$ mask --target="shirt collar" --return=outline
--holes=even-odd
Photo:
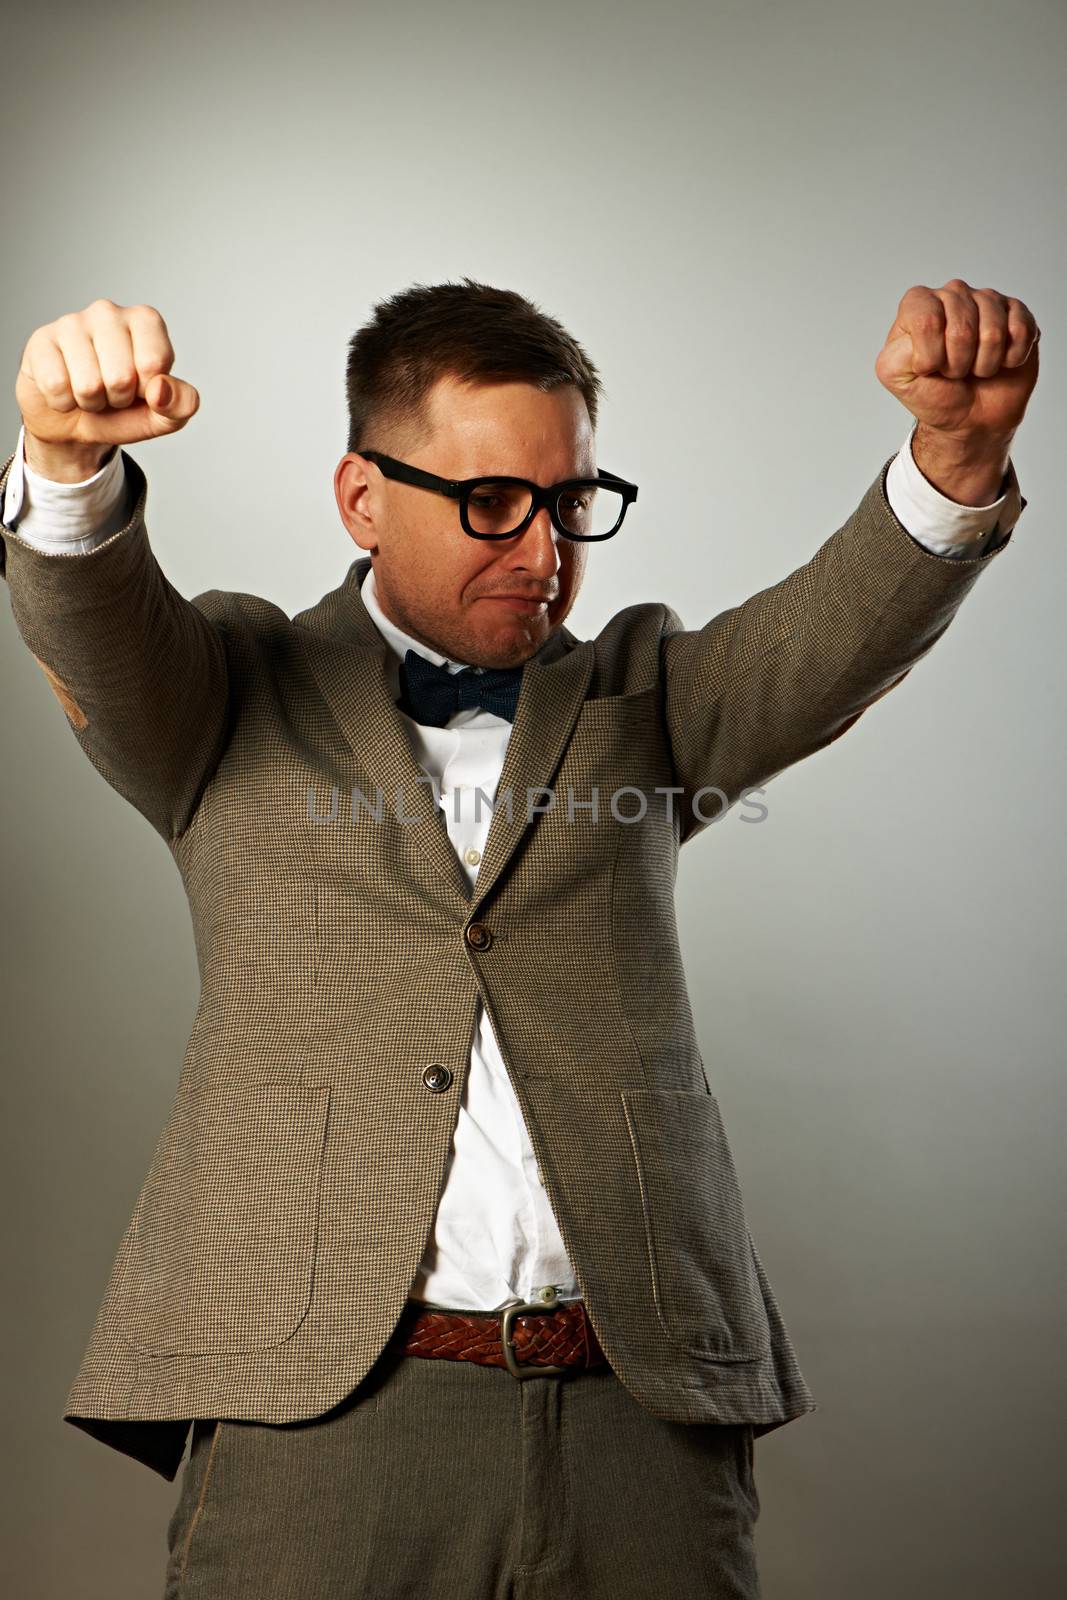
[[[452,660],[411,635],[394,623],[383,611],[377,593],[375,573],[372,565],[368,570],[361,586],[360,593],[367,610],[375,624],[391,648],[395,666],[410,648],[437,665],[447,665],[450,671],[461,671],[467,663]]]

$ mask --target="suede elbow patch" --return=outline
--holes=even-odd
[[[79,730],[85,727],[88,719],[67,688],[50,667],[34,655],[35,660],[44,673],[71,724]]]

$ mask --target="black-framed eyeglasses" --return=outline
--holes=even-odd
[[[637,499],[638,486],[599,468],[597,478],[572,478],[545,488],[519,477],[480,477],[463,480],[448,480],[370,449],[353,452],[375,463],[386,477],[460,501],[460,519],[466,534],[478,539],[506,539],[524,531],[542,506],[548,508],[554,527],[567,539],[583,542],[607,539],[619,530],[628,505]]]

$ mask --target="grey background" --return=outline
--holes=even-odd
[[[18,437],[13,375],[31,330],[100,296],[159,308],[202,410],[179,436],[133,449],[149,477],[148,530],[166,574],[187,596],[215,586],[262,593],[294,613],[337,582],[357,552],[338,519],[330,478],[345,445],[344,344],[378,298],[409,284],[470,275],[523,290],[585,342],[607,383],[597,459],[642,487],[622,537],[595,551],[570,627],[588,637],[624,604],[663,598],[693,627],[808,560],[904,441],[911,417],[876,381],[873,364],[906,288],[961,277],[1023,298],[1042,326],[1042,374],[1013,454],[1028,506],[1010,549],[981,580],[934,653],[839,742],[776,779],[758,826],[734,812],[683,852],[679,892],[684,948],[705,1060],[725,1113],[755,1236],[821,1409],[757,1446],[761,1561],[766,1600],[1044,1597],[1063,1576],[1063,1177],[1062,512],[1065,9],[1054,0],[993,3],[608,4],[320,6],[311,10],[198,2],[164,10],[139,4],[13,8],[0,40],[5,242],[3,455]],[[173,1486],[58,1420],[169,1103],[198,994],[194,948],[181,883],[162,841],[90,768],[3,600],[2,751],[5,1342],[4,1579],[20,1599],[137,1600],[160,1592]]]

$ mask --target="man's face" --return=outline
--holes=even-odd
[[[589,546],[558,535],[544,507],[521,534],[498,540],[473,539],[462,528],[457,500],[385,478],[375,464],[350,452],[339,463],[333,483],[342,520],[356,544],[371,554],[379,601],[389,620],[450,659],[488,667],[515,666],[528,659],[565,620],[578,594]],[[566,385],[547,393],[525,382],[475,387],[447,376],[429,394],[430,442],[411,452],[383,449],[412,465],[452,480],[491,475],[524,477],[545,487],[571,477],[596,477],[594,438],[584,399],[578,386]],[[532,597],[537,605],[520,605],[502,596]]]

